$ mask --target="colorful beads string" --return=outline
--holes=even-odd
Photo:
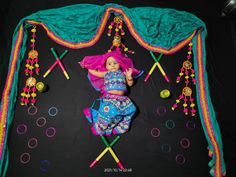
[[[192,98],[192,90],[189,86],[190,80],[189,81],[190,77],[193,84],[196,84],[195,73],[195,69],[194,71],[193,66],[190,60],[191,59],[192,49],[192,44],[191,42],[189,43],[187,59],[183,62],[182,67],[180,70],[179,75],[176,80],[176,84],[180,82],[182,77],[184,76],[185,82],[185,86],[182,91],[182,92],[179,97],[179,99],[176,99],[176,103],[172,106],[172,110],[175,110],[178,106],[178,102],[179,104],[182,99],[184,101],[183,106],[184,107],[183,111],[187,116],[190,110],[192,116],[194,116],[196,112],[194,100],[194,98]]]
[[[115,48],[117,49],[115,50],[120,50],[120,47],[122,47],[124,52],[128,52],[129,53],[134,54],[134,51],[128,49],[128,47],[126,47],[122,42],[122,38],[120,37],[125,35],[125,33],[123,29],[123,21],[121,16],[116,16],[113,21],[111,21],[109,26],[108,27],[108,32],[107,34],[110,38],[112,31],[115,25],[115,33],[113,41],[111,46],[109,50],[107,51],[110,52]]]
[[[39,75],[40,69],[39,65],[38,52],[39,51],[35,50],[36,26],[33,26],[32,30],[31,28],[32,35],[32,39],[30,40],[31,44],[31,46],[30,44],[31,49],[28,53],[28,58],[26,59],[25,70],[24,69],[25,74],[28,78],[26,80],[25,86],[23,89],[23,93],[22,91],[21,96],[20,100],[21,100],[20,104],[23,105],[35,105],[36,101],[36,95],[37,97],[36,90],[37,92],[36,85],[36,79],[34,76],[34,74]]]

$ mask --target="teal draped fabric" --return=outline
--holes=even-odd
[[[23,25],[24,31],[24,36],[20,48],[15,69],[9,96],[6,130],[6,135],[4,141],[4,147],[2,151],[2,157],[0,163],[0,171],[1,177],[4,177],[8,166],[8,159],[7,136],[10,130],[10,126],[14,115],[14,108],[18,89],[17,85],[19,77],[19,70],[25,54],[27,35],[27,29],[33,25],[25,21],[30,20],[43,23],[53,34],[66,41],[73,43],[81,43],[89,41],[96,35],[107,8],[113,7],[121,9],[131,21],[134,28],[143,41],[154,47],[159,47],[165,49],[171,49],[182,41],[189,37],[195,30],[199,32],[201,29],[203,43],[204,63],[203,69],[205,70],[205,45],[204,43],[207,32],[207,30],[204,22],[192,14],[184,11],[178,11],[174,9],[150,7],[143,7],[129,8],[116,4],[109,3],[102,6],[91,4],[79,4],[53,9],[39,11],[20,20],[14,31],[12,45],[12,51],[9,62],[11,64],[13,57],[13,52],[20,26]],[[213,130],[215,134],[217,142],[219,145],[221,156],[221,167],[223,172],[225,172],[225,166],[223,156],[223,148],[219,126],[216,120],[214,111],[209,94],[208,87],[207,78],[204,78],[205,82],[210,110],[209,110],[212,116],[211,121],[213,124]],[[204,117],[200,115],[201,120],[205,135],[210,149],[213,150],[213,146],[209,138],[203,121]],[[210,174],[215,175],[212,171],[214,168],[214,162],[208,166],[213,167]],[[198,66],[196,61],[194,61],[194,66],[196,70]],[[200,98],[198,94],[198,106],[200,106]],[[214,151],[213,153],[213,161],[215,160]],[[2,109],[2,101],[1,103],[1,111]],[[193,42],[196,38],[196,37],[193,38]],[[195,52],[194,57],[197,57]],[[9,64],[9,71],[11,66]]]

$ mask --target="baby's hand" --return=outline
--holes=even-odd
[[[132,72],[133,72],[132,68],[128,68],[130,69],[126,69],[124,72],[125,76],[128,77],[132,77]]]

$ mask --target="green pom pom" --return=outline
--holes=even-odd
[[[171,97],[170,96],[170,91],[167,89],[165,89],[160,92],[160,97],[164,99]]]
[[[36,85],[36,89],[40,92],[41,92],[45,91],[46,87],[44,83],[42,82],[38,82]]]

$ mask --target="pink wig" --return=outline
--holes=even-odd
[[[81,62],[79,62],[82,68],[90,69],[94,70],[103,71],[107,71],[106,66],[106,60],[110,57],[112,56],[119,64],[122,71],[124,71],[129,68],[132,68],[133,72],[132,71],[132,76],[135,78],[139,77],[143,72],[134,68],[133,60],[127,57],[119,51],[112,51],[101,55],[87,56],[85,56]],[[103,78],[99,78],[95,76],[88,72],[88,77],[91,83],[96,90],[99,91],[103,92],[104,79]]]

